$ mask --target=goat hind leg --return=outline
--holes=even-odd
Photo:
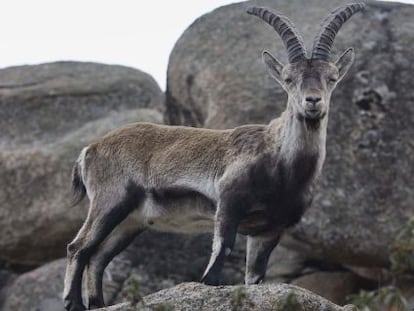
[[[79,257],[78,251],[82,246],[87,236],[87,233],[92,226],[92,218],[90,212],[87,218],[74,240],[67,246],[67,260],[65,276],[63,296],[65,309],[69,311],[80,311],[85,310],[82,300],[81,292],[82,286],[82,275],[84,268],[84,259]]]
[[[104,301],[102,285],[103,274],[105,269],[112,259],[128,246],[134,239],[137,236],[145,230],[134,222],[132,224],[128,217],[118,226],[114,230],[111,234],[100,246],[91,258],[90,258],[88,266],[86,268],[88,299],[88,309],[94,309],[99,308],[104,306]]]
[[[84,268],[88,263],[90,258],[99,246],[117,225],[125,219],[131,211],[137,207],[144,196],[144,192],[140,187],[130,183],[126,188],[122,200],[118,196],[107,192],[91,201],[89,213],[87,219],[74,241],[68,245],[68,257],[63,298],[66,310],[71,311],[80,311],[85,309],[82,303],[82,297],[81,293],[82,287],[82,276]]]
[[[88,263],[90,258],[102,242],[109,234],[113,228],[107,224],[111,223],[109,215],[95,208],[94,202],[91,202],[92,210],[77,236],[67,247],[67,262],[63,296],[65,309],[69,311],[81,311],[86,309],[83,304],[82,299],[82,280],[83,272]]]

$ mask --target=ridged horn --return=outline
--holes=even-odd
[[[322,24],[319,32],[315,38],[314,41],[311,58],[314,59],[330,61],[329,60],[331,53],[331,49],[333,45],[335,37],[342,25],[353,15],[359,11],[363,10],[365,7],[365,3],[352,3],[336,9],[326,18]]]
[[[306,58],[306,52],[303,41],[301,37],[293,25],[288,18],[278,13],[274,13],[265,8],[253,7],[247,8],[247,13],[259,17],[273,27],[280,36],[282,40],[287,51],[289,63],[293,63],[305,58]]]

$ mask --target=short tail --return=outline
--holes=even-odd
[[[86,195],[86,189],[82,179],[81,166],[79,161],[77,161],[74,166],[72,172],[72,186],[73,198],[71,204],[72,207],[78,204],[83,200]]]

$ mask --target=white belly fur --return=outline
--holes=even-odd
[[[193,198],[188,199],[184,197],[176,200],[172,200],[165,204],[160,204],[154,201],[151,197],[147,197],[142,206],[131,215],[134,220],[148,228],[164,232],[182,233],[191,234],[204,233],[213,232],[214,226],[214,215],[215,213],[213,204],[201,196],[195,199]]]

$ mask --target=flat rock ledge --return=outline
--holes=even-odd
[[[97,309],[101,311],[134,311],[153,310],[176,311],[180,310],[227,311],[245,311],[249,310],[274,311],[280,310],[289,311],[357,311],[356,307],[349,305],[342,307],[335,304],[309,291],[296,286],[285,284],[273,284],[242,286],[217,286],[219,287],[208,286],[198,283],[183,283],[174,287],[157,292],[144,297],[143,300],[134,306],[128,303],[124,303],[105,308]]]

